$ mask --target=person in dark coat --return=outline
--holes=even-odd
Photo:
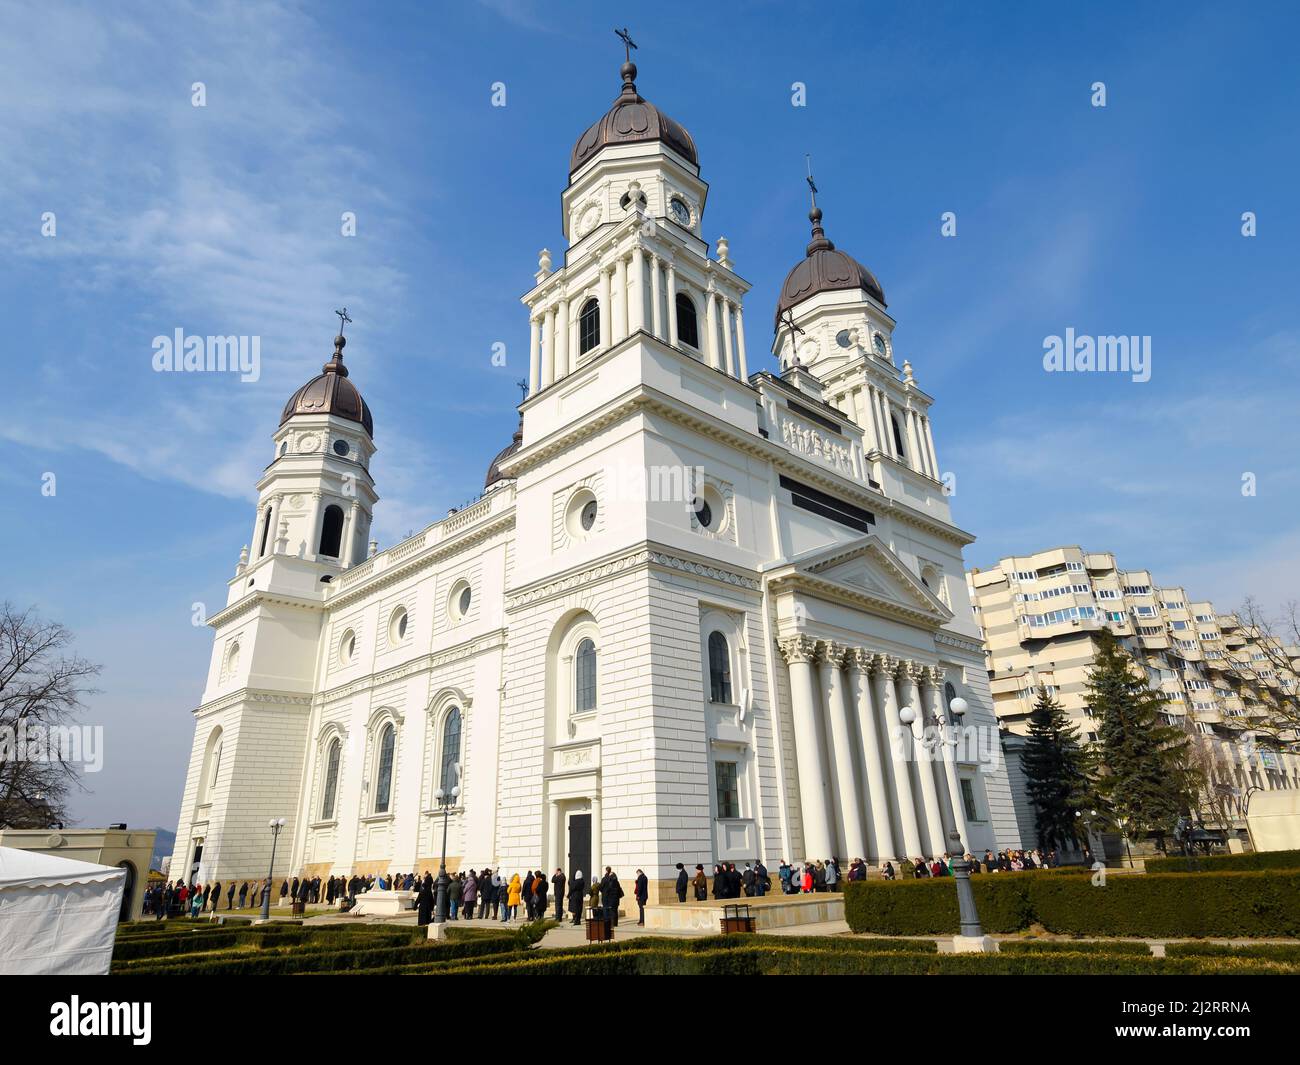
[[[231,881],[228,887],[227,894],[227,909],[228,911],[233,909],[233,900],[236,890],[235,882]]]
[[[534,917],[533,875],[532,871],[527,871],[521,885],[521,897],[527,918],[530,922]]]
[[[557,868],[551,879],[555,904],[555,920],[563,922],[563,908],[565,901],[565,890],[566,878],[561,868]]]
[[[712,894],[714,899],[723,899],[727,898],[727,879],[723,867],[715,864],[712,888]]]
[[[613,872],[611,867],[607,866],[601,882],[601,899],[606,918],[608,919],[612,926],[617,926],[618,918],[619,903],[624,893],[616,873]]]
[[[645,906],[648,899],[648,879],[644,871],[638,868],[634,886],[634,896],[637,902],[639,912],[637,926],[644,926]]]
[[[676,866],[678,873],[676,881],[676,891],[679,903],[685,903],[689,881],[688,875],[685,869],[684,864],[679,862]]]
[[[568,907],[573,916],[572,924],[576,926],[580,924],[586,892],[586,883],[581,870],[577,868],[568,888]]]
[[[210,903],[212,912],[216,912],[219,908],[222,886],[218,880],[213,887],[210,898]]]
[[[694,887],[694,895],[696,901],[706,901],[708,896],[708,882],[706,874],[704,872],[702,864],[697,864],[696,868],[696,872],[692,882]]]
[[[240,888],[238,894],[240,902],[240,910],[244,909],[246,905],[246,901],[249,888],[248,882],[241,882]]]
[[[434,904],[433,882],[430,874],[426,873],[417,896],[417,924],[421,926],[428,925],[431,920]]]
[[[546,916],[547,908],[547,881],[542,871],[537,871],[534,875],[533,883],[534,899],[534,919],[541,919]]]
[[[751,866],[747,862],[742,876],[743,892],[746,897],[753,897],[755,894],[755,875]]]

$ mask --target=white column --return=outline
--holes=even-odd
[[[651,284],[652,332],[658,339],[664,339],[661,304],[660,261],[658,256],[651,252]]]
[[[898,453],[893,432],[893,414],[891,401],[886,393],[881,389],[879,396],[882,414],[882,426],[887,442],[886,453],[897,459],[902,458]]]
[[[917,472],[926,473],[926,467],[918,435],[916,421],[916,412],[908,406],[905,410],[905,423],[907,436],[910,446],[910,464]]]
[[[861,789],[857,774],[851,721],[853,715],[847,681],[843,668],[848,652],[848,648],[835,644],[824,644],[820,665],[822,687],[830,729],[830,746],[832,753],[832,780],[840,817],[840,840],[845,846],[838,856],[845,861],[868,857],[869,845],[861,808]]]
[[[880,390],[874,386],[870,386],[870,395],[871,409],[877,448],[885,455],[892,455],[892,445],[887,436],[888,428],[885,424],[883,416],[882,396]]]
[[[942,704],[941,696],[943,677],[941,670],[933,669],[926,672],[924,688],[924,695],[929,715],[932,719],[937,716],[941,722],[940,731],[941,755],[951,810],[950,820],[960,837],[965,851],[971,851],[971,842],[956,770],[955,734],[949,723],[947,710]]]
[[[318,553],[320,541],[321,529],[322,497],[321,492],[313,492],[305,553],[307,557],[315,558],[320,557]]]
[[[354,548],[360,505],[359,501],[353,501],[349,508],[343,534],[343,563],[345,567],[351,567],[354,562],[355,553]]]
[[[737,350],[739,362],[740,376],[741,381],[747,381],[749,375],[747,365],[747,361],[743,322],[743,308],[738,302],[735,307]]]
[[[831,824],[831,808],[827,768],[823,763],[817,699],[817,684],[813,669],[816,641],[804,636],[794,636],[781,641],[780,649],[788,665],[796,749],[804,849],[802,858],[814,860],[832,858],[835,847]]]
[[[737,372],[734,355],[731,324],[732,320],[732,306],[730,301],[723,298],[721,302],[722,317],[721,322],[724,342],[723,347],[725,355],[725,369],[728,374],[735,377]]]
[[[565,298],[561,298],[556,306],[555,325],[555,344],[556,362],[555,376],[558,381],[569,374],[569,338],[568,315],[569,301]]]
[[[535,317],[530,317],[530,356],[529,395],[535,395],[540,388],[541,376],[541,320]]]
[[[542,366],[542,387],[546,388],[553,384],[556,378],[554,321],[555,317],[555,307],[553,305],[546,310],[542,332],[543,343]]]
[[[570,871],[565,860],[565,850],[562,839],[562,812],[559,802],[552,800],[548,804],[548,839],[549,863],[543,865],[543,869],[549,881],[551,870],[557,867],[564,868],[566,877],[570,876]]]
[[[613,339],[615,343],[622,341],[628,334],[628,273],[626,260],[620,256],[616,262],[615,281],[615,289],[616,311],[614,322],[614,334]]]
[[[679,346],[677,309],[676,304],[676,289],[675,266],[673,260],[668,260],[666,264],[666,300],[669,332],[668,339],[671,346],[675,347]]]
[[[935,781],[930,747],[921,742],[917,742],[912,745],[915,753],[915,766],[919,780],[925,814],[926,830],[925,837],[929,850],[927,857],[940,857],[946,852],[942,814]],[[903,705],[911,707],[917,716],[911,727],[917,734],[923,734],[926,721],[925,710],[921,702],[918,682],[924,675],[924,668],[914,663],[909,663],[899,674],[898,681]]]
[[[930,420],[927,415],[923,419],[924,431],[933,473],[936,479],[940,479],[939,466],[937,459],[937,453],[935,447]]]
[[[718,345],[717,328],[716,293],[710,290],[706,294],[706,319],[705,326],[707,334],[705,348],[709,364],[716,369],[721,369],[721,360]]]
[[[610,270],[602,266],[600,272],[599,318],[600,332],[600,343],[602,350],[608,349],[611,344],[613,316],[611,301],[611,275]]]
[[[914,858],[922,855],[922,845],[911,786],[908,762],[912,748],[911,735],[902,725],[899,717],[900,709],[895,691],[895,675],[901,664],[898,659],[884,655],[876,656],[876,663],[871,679],[877,707],[882,708],[890,751],[891,780],[897,804],[907,857]]]
[[[275,547],[276,531],[282,498],[282,494],[277,493],[270,498],[270,509],[269,520],[265,520],[266,508],[259,509],[259,513],[264,519],[264,523],[259,523],[259,527],[255,534],[256,538],[253,542],[254,549],[257,553],[256,557],[261,557],[265,554],[275,554]],[[262,550],[263,540],[263,527],[265,531],[265,551]]]
[[[599,796],[593,795],[591,799],[591,853],[592,869],[587,871],[587,884],[589,888],[593,881],[598,883],[603,873],[602,835],[601,824],[601,800]]]
[[[629,334],[645,328],[645,283],[644,252],[639,244],[634,244],[631,253],[630,288],[628,299],[628,330]]]
[[[877,722],[878,708],[873,702],[869,670],[875,657],[861,648],[852,650],[848,659],[849,677],[852,696],[856,704],[858,729],[862,750],[864,771],[867,779],[873,850],[870,856],[879,864],[899,857],[894,842],[890,812],[887,770],[884,763]]]

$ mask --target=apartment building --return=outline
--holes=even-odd
[[[1088,743],[1098,741],[1099,722],[1087,704],[1086,687],[1101,628],[1109,628],[1145,671],[1152,687],[1164,694],[1166,723],[1186,728],[1213,783],[1201,813],[1207,825],[1233,832],[1244,827],[1244,812],[1251,791],[1300,787],[1300,750],[1293,732],[1278,737],[1256,727],[1269,717],[1269,706],[1295,694],[1300,665],[1300,648],[1284,648],[1231,613],[1219,613],[1209,601],[1190,599],[1183,588],[1158,585],[1150,571],[1121,569],[1113,554],[1064,545],[1030,555],[1003,558],[994,568],[971,570],[966,577],[984,645],[995,712],[1006,737],[1009,754],[1021,745],[1014,738],[1028,734],[1028,720],[1040,684],[1054,694]]]

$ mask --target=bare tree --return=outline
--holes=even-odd
[[[1285,605],[1279,616],[1272,616],[1253,598],[1248,597],[1237,613],[1248,642],[1246,648],[1227,656],[1228,662],[1240,678],[1253,689],[1258,702],[1249,727],[1273,737],[1281,745],[1293,744],[1300,735],[1300,654],[1300,607],[1294,600]]]
[[[58,622],[43,620],[32,607],[18,613],[7,602],[0,606],[0,828],[40,828],[66,820],[66,800],[71,788],[81,786],[74,766],[64,759],[64,751],[43,743],[40,757],[32,758],[21,748],[24,737],[34,730],[48,735],[50,729],[66,728],[82,708],[82,698],[94,691],[85,685],[101,668],[69,652],[73,634]]]

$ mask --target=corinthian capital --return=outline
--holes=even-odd
[[[874,663],[873,671],[886,677],[895,677],[904,663],[900,658],[886,654],[880,653],[872,656]]]
[[[816,658],[819,641],[807,635],[800,634],[783,638],[778,641],[778,647],[787,664],[806,663],[813,663]]]
[[[920,685],[926,678],[928,674],[927,667],[922,663],[909,660],[904,664],[903,671],[907,678],[911,680],[914,684]]]
[[[820,660],[836,668],[840,668],[844,666],[846,659],[851,654],[851,649],[846,645],[832,641],[821,641],[819,646]]]
[[[926,668],[926,681],[937,691],[941,691],[945,682],[945,672],[942,667],[935,665]]]
[[[860,647],[856,647],[849,650],[847,658],[848,669],[868,673],[873,669],[876,656],[875,653]]]

